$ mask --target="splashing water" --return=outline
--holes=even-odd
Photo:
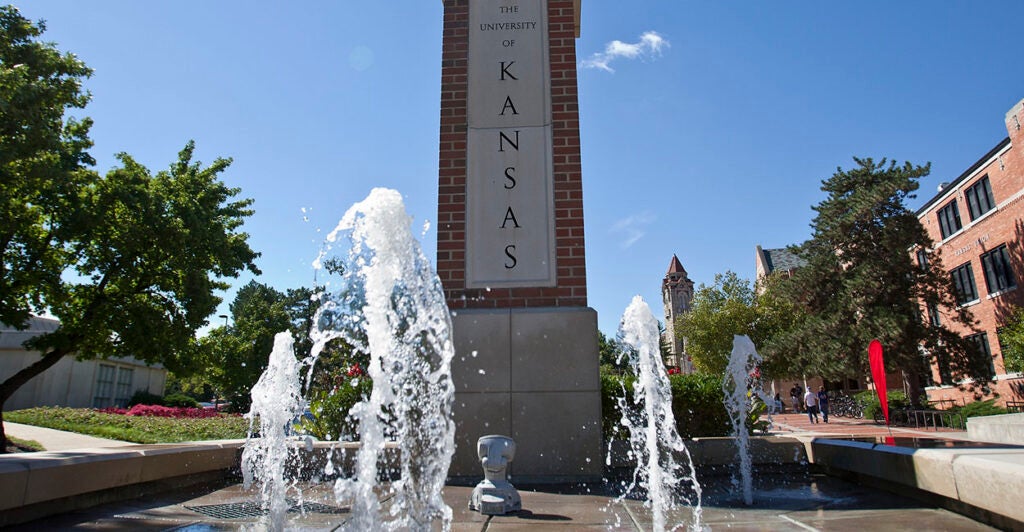
[[[630,366],[636,375],[633,387],[633,404],[625,397],[619,398],[619,409],[623,413],[622,424],[630,434],[631,451],[637,462],[632,482],[619,500],[638,488],[646,493],[646,505],[652,509],[654,531],[665,531],[668,513],[684,505],[691,506],[690,530],[701,530],[701,490],[690,454],[676,429],[674,416],[671,408],[672,396],[670,384],[660,354],[658,324],[649,307],[640,296],[635,296],[623,315],[620,326],[620,334],[628,348],[619,357],[628,356]],[[672,530],[682,528],[683,524],[672,525]],[[683,464],[676,456],[681,455]]]
[[[299,380],[299,363],[294,354],[292,336],[286,332],[276,334],[267,367],[251,391],[252,403],[247,417],[250,423],[250,431],[242,455],[242,468],[244,485],[247,490],[255,483],[259,485],[262,505],[269,510],[266,525],[270,530],[282,530],[289,506],[285,496],[294,483],[285,479],[285,469],[288,458],[294,450],[287,445],[287,428],[293,420],[302,413],[301,390]]]
[[[346,233],[352,242],[344,273],[344,288],[323,303],[312,332],[314,358],[331,339],[342,337],[354,345],[360,344],[372,355],[368,373],[374,384],[369,399],[353,407],[350,414],[359,421],[360,448],[356,455],[355,477],[335,482],[336,499],[352,501],[350,528],[354,530],[430,530],[434,522],[449,531],[453,512],[442,500],[444,483],[454,450],[453,387],[450,369],[454,351],[450,336],[451,324],[441,284],[411,232],[411,221],[397,191],[375,188],[366,199],[350,208],[327,240],[330,244]],[[388,486],[378,486],[378,464],[387,440],[393,438],[401,450],[400,477]],[[391,498],[390,519],[382,515],[380,500]]]
[[[749,447],[749,435],[746,424],[747,417],[751,411],[751,398],[755,393],[767,404],[770,399],[760,388],[756,370],[763,359],[757,352],[751,339],[744,335],[734,335],[733,348],[722,384],[724,405],[729,415],[739,460],[740,485],[744,502],[747,506],[753,504],[752,471],[752,459]]]

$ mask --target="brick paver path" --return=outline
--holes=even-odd
[[[779,435],[814,435],[840,437],[882,437],[891,435],[897,437],[933,438],[963,440],[968,439],[965,431],[954,430],[942,428],[935,430],[930,428],[898,427],[892,427],[888,429],[883,425],[876,424],[873,420],[855,419],[831,416],[828,424],[821,422],[814,424],[810,422],[806,414],[794,414],[790,413],[772,416],[774,425],[772,432]]]

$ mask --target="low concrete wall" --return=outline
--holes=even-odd
[[[1024,413],[1009,414],[990,416],[974,417],[967,420],[967,432],[970,439],[978,441],[1024,445]]]
[[[186,444],[169,444],[12,454],[0,456],[0,526],[21,522],[112,500],[108,497],[96,497],[98,493],[151,483],[161,483],[167,488],[184,486],[210,478],[209,473],[221,473],[226,476],[238,468],[240,453],[244,440],[226,440]],[[126,498],[132,497],[130,489],[127,493]],[[167,482],[175,478],[181,482]]]
[[[808,453],[812,463],[828,472],[846,472],[867,480],[877,480],[889,486],[903,486],[952,501],[947,507],[1003,528],[1019,529],[1024,526],[1024,511],[1020,491],[1024,483],[1024,448],[1006,447],[980,448],[976,447],[926,448],[900,447],[874,443],[816,438],[807,441]],[[971,508],[983,510],[970,512]]]

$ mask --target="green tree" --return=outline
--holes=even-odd
[[[793,299],[805,308],[801,321],[789,330],[786,341],[805,358],[808,372],[830,379],[862,376],[868,373],[867,346],[872,338],[878,338],[885,348],[887,370],[903,370],[915,395],[920,394],[920,377],[933,361],[955,378],[971,377],[977,382],[988,382],[988,365],[968,343],[943,325],[935,325],[921,316],[921,302],[945,309],[944,318],[970,326],[974,320],[966,309],[956,305],[951,280],[938,255],[928,252],[934,245],[914,213],[904,205],[919,185],[918,180],[929,173],[929,167],[867,159],[855,159],[856,167],[847,171],[840,169],[821,186],[828,197],[814,208],[813,237],[795,250],[808,264],[796,271],[792,280],[784,284]],[[928,256],[927,268],[915,263],[911,254],[922,249]]]
[[[598,329],[598,341],[600,366],[607,372],[614,373],[621,373],[627,364],[624,357],[620,363],[620,355],[622,348],[622,344],[614,338],[610,338]]]
[[[85,167],[95,163],[86,151],[93,145],[88,135],[92,120],[66,117],[65,112],[86,107],[90,95],[82,89],[82,82],[93,72],[71,54],[62,54],[52,44],[40,42],[38,38],[45,30],[44,23],[32,24],[12,6],[0,6],[0,254],[0,321],[17,327],[26,322],[33,311],[44,306],[42,287],[57,282],[71,259],[69,242],[77,239],[78,219],[86,213],[83,200],[84,190],[95,181],[95,175]]]
[[[1004,361],[1006,372],[1019,372],[1024,371],[1024,307],[1017,307],[1013,312],[1009,321],[1005,327],[1000,330],[999,335],[1000,341],[1003,346],[1003,350],[1002,354]]]
[[[677,318],[676,335],[686,339],[687,352],[698,371],[718,375],[724,374],[732,348],[734,335],[748,335],[753,339],[757,314],[755,303],[756,296],[750,282],[730,270],[723,274],[716,274],[714,284],[710,286],[700,284],[695,292],[690,311]]]
[[[273,339],[277,333],[290,330],[293,322],[286,309],[286,294],[261,283],[251,281],[239,289],[229,308],[232,318],[232,325],[212,329],[199,342],[206,378],[218,392],[228,399],[234,411],[246,411],[251,401],[250,392],[267,365],[273,346]]]
[[[240,190],[226,187],[217,177],[231,162],[220,158],[207,168],[192,160],[194,145],[189,142],[169,170],[153,174],[126,154],[117,155],[121,164],[102,177],[87,167],[94,163],[87,153],[89,121],[64,118],[66,110],[83,107],[89,100],[80,83],[91,72],[71,54],[61,55],[53,45],[37,41],[45,26],[25,20],[14,7],[0,7],[0,269],[0,321],[23,328],[32,313],[50,312],[62,323],[56,331],[35,338],[25,346],[43,353],[41,358],[0,383],[0,406],[23,385],[71,353],[81,358],[129,356],[184,371],[194,362],[195,334],[220,302],[214,291],[228,288],[222,280],[247,269],[258,273],[245,233],[237,231],[250,214],[251,200],[232,201]]]

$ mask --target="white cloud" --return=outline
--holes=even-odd
[[[660,56],[663,49],[670,47],[670,42],[658,33],[654,31],[649,31],[642,34],[637,43],[625,43],[618,40],[614,40],[606,44],[604,52],[595,53],[589,58],[581,62],[582,68],[593,68],[610,72],[614,72],[610,65],[611,62],[619,58],[631,59],[646,59]]]
[[[612,226],[610,232],[621,235],[622,239],[619,244],[621,249],[627,249],[646,235],[646,227],[653,223],[656,219],[655,215],[648,211],[643,211],[618,220]]]

